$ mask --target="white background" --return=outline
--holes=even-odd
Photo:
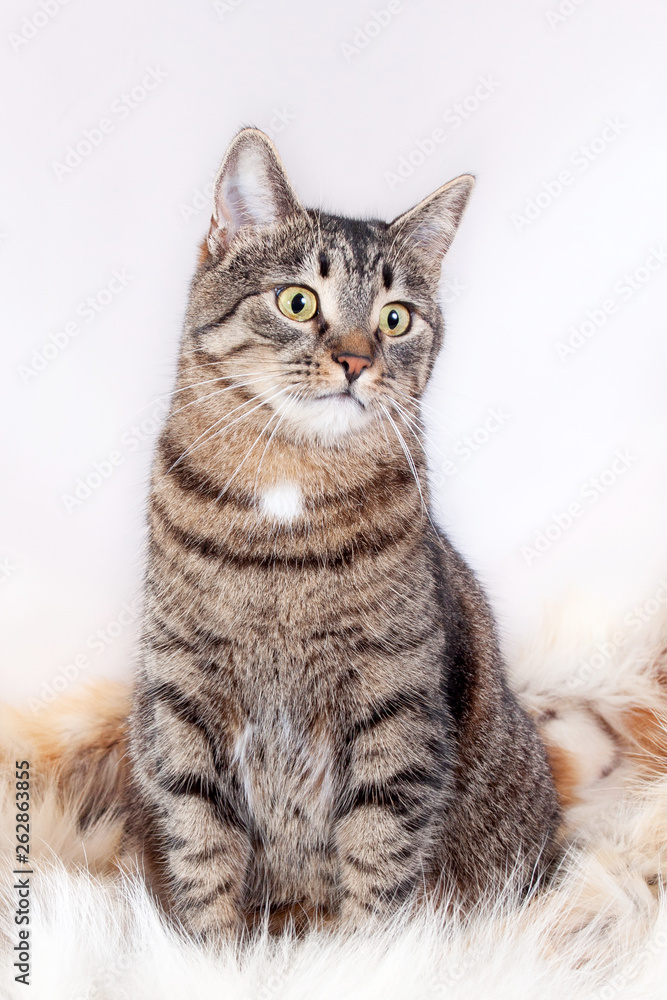
[[[168,392],[195,253],[210,216],[205,189],[233,133],[244,123],[270,129],[303,201],[344,213],[391,218],[461,171],[475,172],[479,183],[444,272],[448,340],[428,398],[433,471],[457,470],[437,477],[436,497],[442,520],[488,586],[508,649],[537,626],[543,605],[570,591],[604,602],[621,615],[656,593],[667,570],[665,416],[667,260],[653,271],[641,270],[653,248],[667,249],[665,48],[667,9],[659,0],[448,0],[403,0],[386,25],[359,32],[386,3],[238,0],[113,0],[46,0],[3,3],[1,35],[3,100],[0,228],[3,440],[0,569],[2,695],[13,700],[48,697],[91,676],[128,677],[135,639],[121,607],[140,591],[146,485],[161,395]],[[564,361],[556,349],[610,298],[617,309]],[[75,507],[65,499],[114,451],[120,464]],[[67,152],[107,118],[113,129],[74,167],[62,170]],[[574,502],[580,513],[564,531],[552,527],[537,557],[524,549]],[[629,454],[624,471],[606,473],[606,491],[585,484],[610,467],[618,448]],[[109,304],[104,290],[116,270],[131,278]],[[89,295],[105,306],[91,323],[78,311]],[[502,409],[502,426],[491,434],[483,429],[491,407]],[[152,91],[135,90],[151,68],[159,81]],[[466,458],[464,435],[483,443]],[[566,169],[571,181],[560,190],[554,180]],[[423,143],[438,128],[443,143]],[[623,276],[638,270],[635,291]]]

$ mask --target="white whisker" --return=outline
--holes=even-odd
[[[218,496],[217,501],[221,498],[227,490],[250,455],[257,443],[265,433],[273,419],[277,416],[279,417],[277,424],[269,439],[270,440],[280,423],[282,416],[279,411],[274,411],[247,452],[244,458],[239,464],[233,474],[228,480],[225,486]],[[287,390],[279,390],[278,395]]]
[[[447,458],[445,454],[426,433],[418,418],[414,417],[393,398],[387,397],[407,425],[411,430],[426,455],[428,455],[423,444],[422,437],[446,462]]]
[[[263,461],[269,446],[284,417],[289,410],[284,408],[277,423],[270,435],[257,467],[253,491],[256,493],[259,474],[261,467]],[[287,404],[293,404],[301,398],[297,394],[288,393]]]
[[[198,397],[186,404],[171,412],[172,416],[195,404],[220,395],[227,392],[247,386],[256,384],[264,380],[264,375],[262,377],[224,387],[206,395]]]
[[[234,413],[255,400],[250,400],[231,410],[200,435],[177,460],[174,465],[183,458],[186,454],[190,454],[209,443],[214,437],[219,437],[230,429],[240,421],[244,420],[262,406],[276,398],[288,390],[280,389],[271,396],[265,399],[261,399],[259,403],[226,425],[223,429],[212,434],[203,441],[199,441],[203,436]]]
[[[388,409],[382,402],[378,404],[384,411],[394,430],[407,461],[411,472],[415,480],[423,509],[435,529],[423,495],[420,481],[412,455]]]

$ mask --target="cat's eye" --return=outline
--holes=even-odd
[[[277,303],[280,310],[286,317],[298,321],[305,321],[311,319],[318,311],[318,301],[315,293],[306,287],[298,286],[289,286],[277,291]]]
[[[384,306],[380,311],[379,324],[379,329],[381,333],[390,336],[398,336],[405,333],[410,328],[411,316],[409,309],[401,303],[391,303]]]

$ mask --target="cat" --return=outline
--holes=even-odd
[[[465,907],[510,881],[522,890],[535,885],[556,858],[560,807],[538,732],[507,687],[492,614],[477,579],[431,518],[419,404],[444,336],[438,297],[439,274],[475,181],[468,174],[451,181],[390,224],[340,217],[302,208],[271,141],[257,129],[243,129],[231,143],[215,181],[213,216],[191,287],[173,402],[157,446],[149,503],[149,539],[141,661],[135,688],[130,749],[138,805],[147,819],[146,841],[162,865],[174,914],[188,932],[203,939],[239,934],[254,914],[298,907],[353,930],[440,885]]]

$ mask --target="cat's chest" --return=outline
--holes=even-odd
[[[302,816],[319,825],[327,821],[334,800],[338,770],[338,756],[332,730],[324,723],[306,724],[304,717],[297,712],[265,705],[263,710],[249,718],[238,732],[231,749],[231,761],[249,813],[255,822],[269,826]]]
[[[295,521],[303,519],[305,515],[304,493],[300,484],[296,481],[285,479],[274,484],[258,490],[255,495],[256,508],[259,519],[270,525],[290,525]]]

